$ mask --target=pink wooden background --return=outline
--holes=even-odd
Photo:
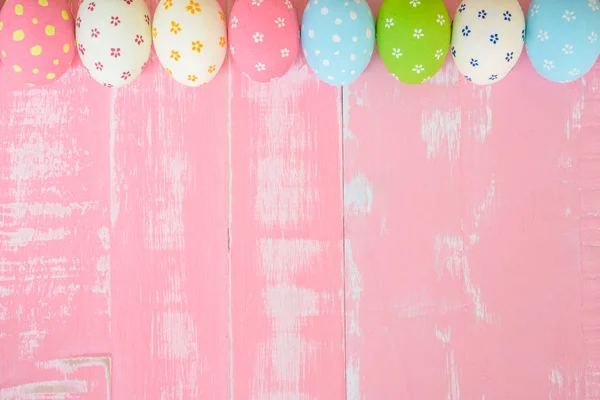
[[[56,84],[36,90],[12,91],[8,77],[0,75],[0,399],[253,399],[299,400],[476,399],[600,399],[600,67],[572,85],[553,84],[538,77],[525,56],[505,81],[484,89],[463,81],[450,59],[432,82],[417,87],[397,84],[376,56],[364,75],[355,84],[340,90],[318,82],[302,59],[284,79],[270,84],[255,84],[227,64],[212,83],[200,89],[187,89],[171,80],[154,59],[136,84],[116,91],[94,83],[79,63]],[[459,0],[446,1],[452,15]],[[305,3],[296,1],[300,16]],[[370,3],[377,12],[380,0]]]

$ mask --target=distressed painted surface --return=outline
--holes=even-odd
[[[227,64],[211,84],[195,91],[173,83],[153,58],[140,80],[127,89],[110,90],[93,83],[78,63],[62,80],[44,89],[12,92],[11,82],[0,76],[0,398],[161,399],[582,399],[600,399],[600,236],[600,141],[600,68],[596,68],[586,79],[567,86],[539,79],[525,57],[506,80],[488,89],[465,83],[450,60],[430,84],[409,87],[392,80],[376,55],[363,78],[343,91],[318,83],[301,58],[284,80],[262,85],[249,81]],[[452,14],[459,1],[447,1]],[[300,15],[305,2],[296,2]]]
[[[598,112],[597,69],[584,80],[567,86],[539,80],[525,57],[507,80],[489,88],[477,88],[461,79],[449,59],[442,73],[424,87],[401,86],[384,74],[381,63],[372,64],[370,73],[344,93],[344,154],[346,289],[347,380],[348,399],[401,398],[430,399],[589,399],[598,397],[598,313],[596,213],[599,205],[596,193]],[[453,12],[458,2],[447,2]]]

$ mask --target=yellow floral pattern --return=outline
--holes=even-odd
[[[175,21],[171,21],[171,25],[170,32],[174,33],[176,36],[182,30],[180,24]]]
[[[216,65],[210,65],[208,69],[209,74],[210,73],[214,73],[216,70]]]
[[[153,28],[153,38],[156,39],[158,35],[158,32],[157,28]]]
[[[224,21],[225,21],[225,14],[221,11],[219,11],[219,15],[221,20]]]
[[[219,44],[221,47],[225,47],[226,43],[226,41],[225,37],[221,36],[219,40]]]
[[[173,75],[172,70],[168,68],[165,68],[165,69],[169,75]]]
[[[199,3],[193,0],[190,0],[188,6],[186,6],[186,10],[191,14],[200,13],[201,11],[201,9]]]
[[[172,0],[165,0],[164,4],[163,5],[165,10],[167,10],[171,7],[173,6]]]
[[[202,48],[203,48],[203,44],[199,41],[196,41],[192,42],[192,51],[196,51],[196,52],[200,53]]]
[[[181,56],[179,52],[175,50],[172,50],[171,53],[170,58],[177,62],[178,61],[180,60]]]
[[[188,81],[192,82],[196,82],[197,78],[197,76],[195,75],[188,75]]]

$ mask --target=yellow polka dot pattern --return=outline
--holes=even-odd
[[[71,15],[68,10],[60,8],[55,1],[43,0],[9,0],[0,11],[0,50],[1,62],[7,66],[15,75],[15,80],[31,87],[43,85],[49,81],[57,80],[68,68],[71,62],[73,54],[73,48],[71,43],[75,43],[74,26],[71,32]]]

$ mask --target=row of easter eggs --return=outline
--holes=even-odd
[[[440,69],[450,48],[459,71],[469,80],[478,84],[492,84],[509,74],[521,54],[524,42],[533,65],[544,77],[557,82],[573,81],[590,70],[600,53],[600,0],[533,0],[528,11],[527,30],[523,13],[517,0],[465,0],[459,5],[452,25],[443,0],[384,0],[375,26],[371,10],[365,0],[308,0],[300,28],[291,0],[236,0],[227,27],[223,10],[215,0],[161,0],[152,19],[145,0],[82,0],[74,23],[65,0],[15,0],[6,4],[0,12],[0,59],[15,80],[33,86],[49,83],[61,76],[70,67],[76,46],[84,66],[95,80],[109,87],[120,87],[135,81],[149,58],[153,42],[159,62],[177,82],[193,87],[207,83],[217,74],[225,58],[228,47],[234,63],[244,73],[254,80],[264,82],[282,77],[293,64],[301,46],[309,66],[321,80],[336,86],[350,84],[361,74],[369,63],[376,41],[382,60],[389,71],[400,81],[413,84],[427,81]],[[230,43],[227,47],[228,27]]]

